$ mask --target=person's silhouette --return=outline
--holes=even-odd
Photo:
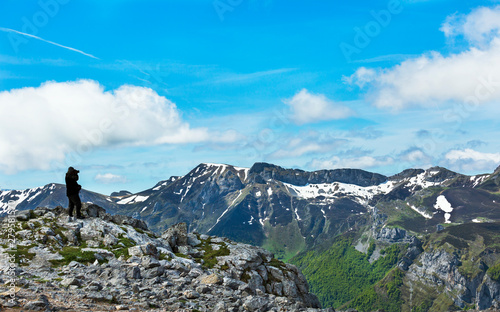
[[[67,195],[69,202],[69,209],[68,213],[70,217],[72,217],[74,208],[76,207],[76,218],[83,219],[83,217],[81,214],[81,208],[82,204],[79,195],[79,191],[81,190],[81,186],[77,182],[79,178],[78,174],[79,170],[74,169],[73,167],[69,167],[65,177],[66,187],[67,191]]]

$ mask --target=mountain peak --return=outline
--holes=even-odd
[[[132,193],[126,190],[122,190],[118,192],[114,192],[109,195],[112,197],[118,197],[132,195]]]

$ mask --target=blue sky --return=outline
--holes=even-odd
[[[21,189],[63,181],[64,172],[70,164],[81,170],[81,184],[87,189],[103,193],[125,189],[134,192],[144,190],[173,175],[183,175],[202,162],[225,163],[245,167],[261,161],[307,170],[353,167],[390,175],[410,167],[426,168],[437,165],[468,174],[491,172],[500,164],[500,128],[498,122],[500,91],[500,3],[496,1],[328,1],[218,0],[149,1],[4,0],[0,4],[0,189]]]

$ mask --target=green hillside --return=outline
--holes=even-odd
[[[302,271],[308,280],[312,292],[316,294],[324,307],[332,307],[337,308],[344,305],[369,289],[385,277],[389,271],[394,268],[405,249],[405,245],[394,244],[383,250],[379,259],[371,263],[369,261],[375,245],[371,248],[367,254],[357,251],[352,245],[353,237],[348,235],[346,236],[339,236],[330,247],[325,250],[316,249],[302,253],[297,256],[292,258],[290,262],[298,266]],[[363,302],[358,302],[361,307]]]

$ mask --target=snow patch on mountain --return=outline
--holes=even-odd
[[[146,196],[135,195],[128,197],[121,200],[116,203],[120,204],[132,204],[146,201],[149,197],[150,196]]]
[[[247,181],[248,176],[250,169],[251,168],[237,167],[232,167],[238,172],[239,175],[242,174],[244,175],[239,177],[243,182]]]
[[[426,188],[438,185],[442,183],[438,182],[434,182],[428,181],[426,179],[429,175],[433,176],[440,172],[438,171],[431,171],[427,172],[424,172],[417,175],[409,179],[408,182],[409,186],[411,186],[414,191],[417,187]]]
[[[287,188],[298,197],[306,199],[313,199],[323,195],[327,199],[334,199],[343,196],[354,196],[365,201],[373,198],[373,196],[380,194],[388,194],[394,187],[397,182],[391,181],[386,182],[375,186],[364,187],[356,185],[337,182],[324,184],[310,184],[303,186],[298,186],[287,183],[284,183]]]
[[[489,176],[490,175],[482,175],[478,176],[472,176],[470,177],[470,181],[473,182],[473,186],[471,187],[475,188],[476,187],[485,181]]]
[[[413,210],[421,215],[425,218],[428,219],[432,219],[433,216],[429,213],[425,211],[423,211],[419,209],[413,205],[410,205],[407,201],[407,205]]]
[[[38,187],[30,189],[22,190],[0,191],[0,206],[1,212],[5,212],[8,210],[14,209],[21,203],[25,201],[30,202],[37,197],[42,194],[42,193],[46,186],[42,187]],[[55,188],[55,184],[52,184],[47,187],[47,190],[52,190]]]
[[[451,223],[450,219],[451,215],[452,210],[453,212],[453,208],[444,195],[439,195],[436,200],[436,204],[434,206],[437,210],[441,210],[445,212],[445,223]]]

